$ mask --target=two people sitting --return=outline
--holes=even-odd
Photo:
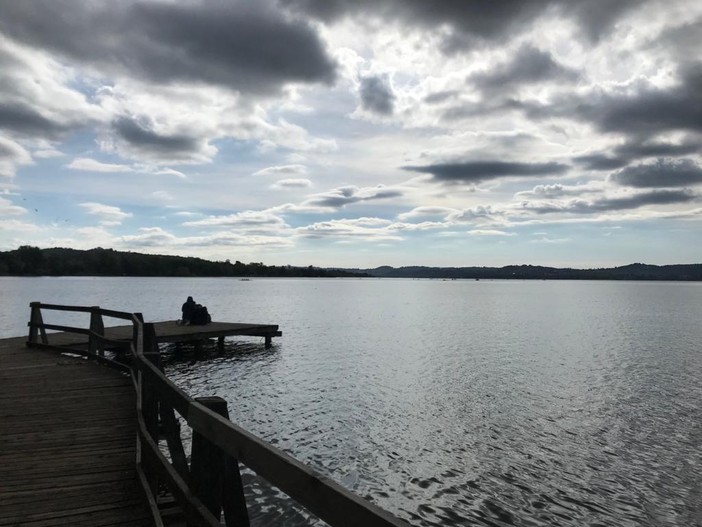
[[[183,325],[204,325],[211,322],[211,317],[208,312],[207,307],[199,304],[195,302],[192,296],[188,296],[187,300],[182,306],[182,317],[178,324]]]

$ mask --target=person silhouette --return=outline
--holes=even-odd
[[[190,324],[195,311],[196,304],[192,296],[188,296],[187,300],[182,306],[182,325],[188,325]]]

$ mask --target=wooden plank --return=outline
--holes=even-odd
[[[136,474],[136,403],[134,390],[130,377],[90,361],[26,347],[23,339],[2,339],[0,343],[0,525],[44,527],[60,525],[83,526],[143,526],[153,525]]]

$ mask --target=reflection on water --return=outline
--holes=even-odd
[[[84,281],[82,295],[94,298],[112,297],[113,302],[85,300],[81,302],[143,312],[148,321],[176,318],[184,298],[191,294],[207,304],[216,320],[280,324],[283,334],[268,351],[260,339],[228,339],[224,354],[218,355],[214,341],[197,361],[186,350],[179,356],[169,348],[166,369],[179,385],[194,395],[219,395],[227,399],[232,420],[414,525],[571,525],[689,526],[702,524],[702,411],[699,406],[702,394],[702,284],[663,283],[362,280],[261,280],[113,279],[112,283]],[[245,475],[256,525],[317,525],[310,517],[250,474]],[[49,290],[70,297],[77,282],[64,281],[63,285],[50,282]],[[28,300],[52,301],[36,289]]]

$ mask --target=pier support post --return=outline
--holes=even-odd
[[[104,336],[104,325],[100,309],[98,306],[91,306],[90,328],[89,343],[89,349],[90,353],[104,356],[104,344],[94,335]]]
[[[191,477],[194,492],[216,518],[220,518],[223,510],[226,526],[249,527],[249,521],[238,462],[237,460],[227,455],[203,436],[194,431],[192,439],[191,462]],[[226,401],[220,397],[196,397],[196,401],[216,413],[228,419],[229,415]]]
[[[47,335],[43,323],[41,312],[41,302],[31,302],[30,304],[31,310],[29,326],[28,345],[30,345],[37,342],[38,335],[41,335],[41,344],[48,344]]]
[[[219,336],[218,339],[217,344],[218,352],[222,353],[224,350],[224,341],[225,337],[223,336]]]
[[[270,335],[266,335],[265,338],[265,349],[268,349],[272,347],[272,338]]]

